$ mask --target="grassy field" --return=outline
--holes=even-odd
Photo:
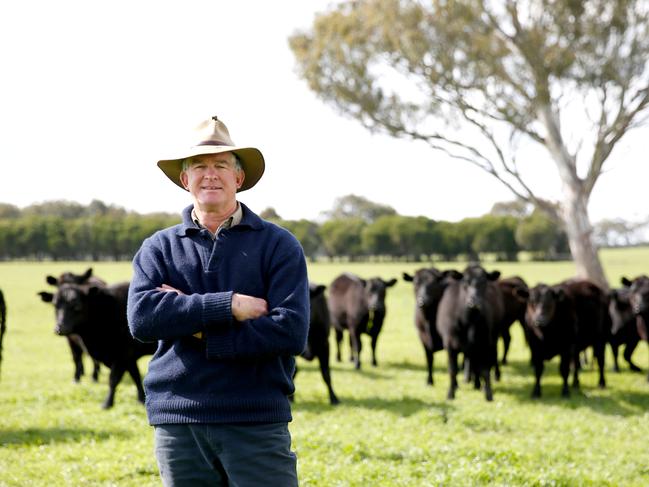
[[[546,366],[541,400],[530,399],[533,377],[521,329],[514,324],[510,365],[504,367],[502,380],[494,385],[494,401],[487,404],[481,392],[462,382],[455,401],[445,400],[448,383],[445,352],[435,354],[435,386],[427,386],[424,355],[413,326],[413,286],[401,280],[401,273],[421,266],[413,263],[333,264],[310,264],[310,280],[327,284],[343,269],[368,277],[399,278],[399,283],[388,292],[386,322],[378,346],[379,367],[370,367],[369,341],[364,341],[361,372],[354,370],[350,362],[332,363],[333,385],[343,404],[331,408],[316,364],[299,359],[294,419],[290,426],[299,460],[299,475],[302,486],[427,486],[431,485],[649,486],[649,384],[646,379],[649,356],[646,343],[639,346],[633,357],[646,373],[630,373],[624,363],[621,374],[611,372],[611,351],[607,351],[607,390],[598,390],[596,372],[588,367],[582,375],[582,390],[568,399],[561,398],[557,359]],[[107,371],[104,367],[98,385],[85,376],[79,384],[72,383],[73,368],[66,340],[53,334],[54,317],[51,306],[41,302],[36,293],[48,289],[44,276],[68,270],[82,272],[91,264],[96,274],[111,282],[130,278],[131,270],[129,263],[0,263],[0,284],[8,305],[8,327],[0,376],[0,486],[137,486],[160,485],[153,453],[152,431],[129,377],[118,388],[115,408],[105,412],[99,407],[107,391]],[[617,286],[621,277],[649,273],[649,248],[602,251],[602,259],[612,286]],[[540,281],[553,283],[574,274],[572,263],[524,263],[486,263],[488,270],[500,269],[504,276],[521,274],[531,286]],[[457,264],[439,264],[439,268],[463,267]],[[144,373],[149,359],[139,361]]]

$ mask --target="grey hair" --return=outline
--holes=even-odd
[[[243,172],[243,166],[241,162],[240,158],[236,153],[232,152],[229,153],[233,156],[234,156],[234,161],[235,169],[239,172]],[[191,163],[192,158],[186,158],[182,160],[181,172],[185,172],[189,167]]]

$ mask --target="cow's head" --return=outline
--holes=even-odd
[[[560,286],[549,286],[545,284],[539,284],[530,290],[527,302],[526,319],[526,323],[539,338],[543,337],[544,331],[554,318],[560,306],[567,298],[565,291]]]
[[[54,304],[56,322],[55,331],[58,335],[68,335],[77,332],[88,320],[88,303],[91,296],[99,292],[97,287],[86,288],[75,284],[60,284],[56,293],[40,292],[39,294],[44,302],[50,302]]]
[[[323,294],[327,286],[323,285],[318,285],[311,283],[309,283],[309,294],[311,299]]]
[[[386,281],[378,277],[367,279],[368,280],[363,280],[364,284],[365,293],[369,310],[374,312],[385,313],[385,300],[387,288],[394,286],[398,280],[393,279]]]
[[[634,322],[634,314],[631,305],[629,288],[621,288],[609,291],[609,300],[608,309],[612,324],[611,331],[612,335],[616,335],[628,324]]]
[[[417,307],[423,310],[427,310],[435,307],[439,302],[448,283],[449,276],[446,272],[441,272],[434,267],[418,269],[413,276],[405,272],[403,274],[404,281],[409,282],[413,282],[414,287],[415,299]]]
[[[649,277],[645,275],[642,275],[630,280],[625,277],[621,279],[622,284],[629,290],[629,300],[634,313],[643,316],[646,320],[649,316]]]
[[[471,264],[463,271],[460,283],[460,288],[462,292],[463,300],[463,304],[467,312],[482,312],[485,306],[486,293],[489,282],[496,281],[500,276],[500,271],[487,272],[482,266],[475,264]]]

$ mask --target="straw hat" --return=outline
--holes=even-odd
[[[251,147],[238,147],[231,139],[226,125],[215,116],[200,124],[196,130],[199,142],[188,150],[182,157],[160,160],[157,164],[169,179],[185,190],[180,180],[183,160],[195,156],[205,154],[213,154],[225,152],[233,152],[238,156],[245,174],[244,182],[237,192],[244,191],[253,187],[259,180],[264,173],[265,165],[263,155],[258,149]]]

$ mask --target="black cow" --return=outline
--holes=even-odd
[[[88,268],[84,274],[75,274],[71,272],[64,272],[57,278],[48,274],[46,278],[46,282],[51,285],[57,287],[62,284],[73,284],[84,285],[105,286],[106,282],[99,278],[93,275],[93,268]],[[81,377],[85,374],[83,360],[83,356],[85,349],[83,342],[77,334],[72,334],[66,336],[71,352],[75,368],[74,377],[74,382],[79,382]],[[100,370],[100,363],[93,359],[93,368],[92,379],[97,383]]]
[[[322,377],[328,389],[329,394],[330,404],[335,405],[340,402],[334,392],[331,381],[329,361],[330,352],[329,341],[329,336],[331,324],[327,302],[324,292],[327,286],[309,283],[310,303],[310,322],[306,350],[300,355],[307,360],[310,361],[317,357],[319,362],[320,369]],[[294,373],[297,374],[297,366]]]
[[[520,276],[511,276],[513,277],[503,278],[498,280],[496,284],[500,287],[503,299],[503,318],[500,324],[500,335],[503,339],[504,349],[501,364],[507,365],[507,357],[511,341],[510,327],[517,320],[524,329],[525,314],[527,305],[527,297],[529,294],[529,289],[527,284]],[[499,375],[498,368],[495,372]]]
[[[437,328],[448,354],[448,367],[450,378],[450,384],[447,397],[454,400],[457,387],[458,357],[459,353],[463,353],[477,387],[483,382],[486,400],[490,401],[494,398],[491,383],[491,368],[497,365],[497,342],[499,327],[503,313],[503,305],[501,292],[495,281],[500,277],[500,271],[488,272],[478,264],[471,264],[463,271],[461,279],[450,281],[438,306],[437,319]]]
[[[6,330],[6,305],[2,291],[0,289],[0,366],[2,362],[2,346],[3,340]]]
[[[640,338],[636,324],[636,317],[633,311],[630,300],[630,292],[628,288],[621,288],[617,289],[612,289],[609,293],[609,303],[608,308],[611,321],[611,328],[609,340],[613,355],[614,365],[614,371],[620,372],[618,361],[618,350],[621,345],[624,345],[623,357],[629,365],[630,370],[638,372],[642,370],[637,365],[632,362],[632,355],[640,340]]]
[[[126,306],[129,283],[125,282],[107,286],[90,286],[74,284],[61,284],[55,294],[43,292],[39,294],[45,302],[54,302],[56,318],[56,333],[60,335],[78,334],[82,339],[90,355],[110,368],[109,392],[102,406],[105,409],[113,406],[116,388],[127,370],[136,386],[139,400],[144,403],[144,392],[137,361],[140,357],[154,353],[157,343],[143,343],[136,340],[131,336],[126,319]]]
[[[437,330],[436,323],[438,305],[447,286],[451,279],[462,277],[457,271],[440,271],[434,267],[417,269],[414,276],[404,272],[403,279],[407,282],[412,282],[414,287],[415,301],[415,327],[424,349],[427,363],[427,384],[434,385],[433,375],[434,353],[443,349],[443,341]]]
[[[528,301],[525,325],[527,342],[530,347],[535,374],[535,383],[531,397],[541,397],[540,381],[544,367],[544,361],[549,360],[556,355],[560,355],[560,371],[563,381],[561,396],[569,397],[568,378],[572,365],[573,373],[573,387],[579,387],[580,352],[591,346],[598,363],[599,371],[599,387],[605,387],[604,364],[605,346],[610,328],[610,320],[607,307],[607,297],[603,290],[593,283],[586,280],[568,280],[553,286],[540,284],[531,289]]]
[[[341,344],[344,330],[349,330],[350,356],[357,369],[361,368],[360,355],[362,346],[361,339],[361,334],[366,333],[371,337],[372,357],[372,365],[377,366],[376,353],[376,344],[386,313],[385,298],[387,289],[397,283],[396,279],[385,281],[377,277],[366,280],[350,273],[344,273],[334,279],[330,286],[328,302],[332,323],[335,329],[337,348],[337,360],[341,362]]]
[[[649,276],[645,275],[639,275],[632,280],[622,277],[622,284],[629,289],[630,294],[629,298],[634,313],[636,317],[636,325],[639,336],[645,341],[649,343]],[[647,378],[649,381],[649,374]]]

